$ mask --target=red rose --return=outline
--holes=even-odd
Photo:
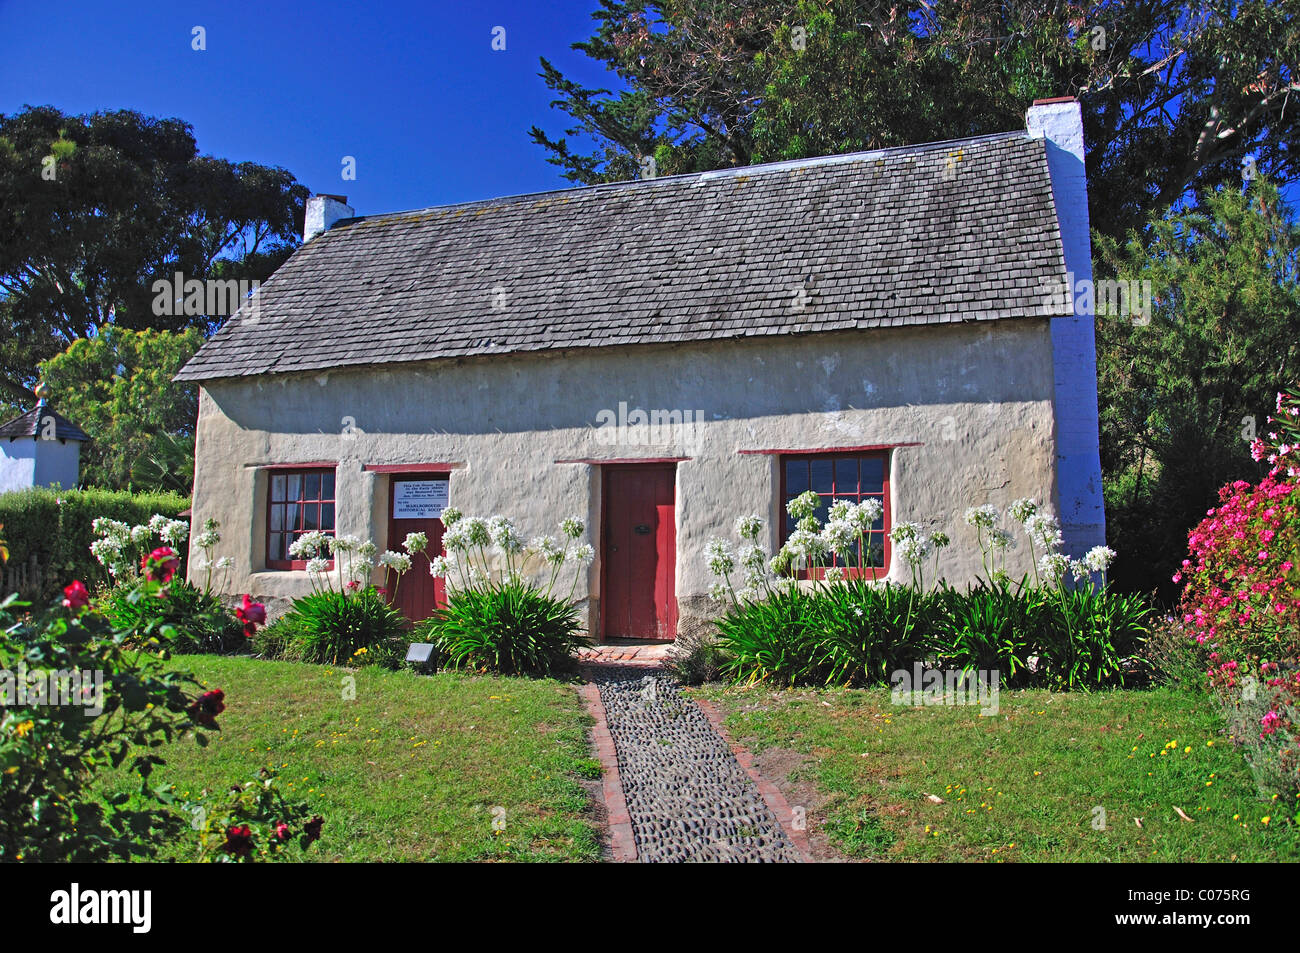
[[[147,580],[160,582],[166,584],[171,580],[179,566],[179,558],[172,548],[164,546],[156,549],[143,559],[142,566]]]
[[[90,600],[89,594],[83,583],[79,580],[75,580],[64,588],[63,606],[75,610],[86,607]]]
[[[227,832],[227,838],[220,849],[238,857],[244,857],[252,850],[252,831],[247,825],[230,827]]]
[[[264,624],[266,620],[266,612],[264,604],[253,602],[248,594],[244,594],[242,607],[235,609],[235,615],[238,620],[244,623],[244,633],[246,637],[252,638],[258,625]]]
[[[292,832],[288,824],[280,822],[275,825],[274,829],[277,840],[282,841],[286,841],[292,836]]]
[[[219,688],[202,694],[186,709],[192,720],[207,727],[213,728],[217,727],[215,717],[224,711],[224,693]]]

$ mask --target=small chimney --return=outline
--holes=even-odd
[[[1051,331],[1055,384],[1055,412],[1057,435],[1057,499],[1067,555],[1080,556],[1093,546],[1105,544],[1105,524],[1099,451],[1097,377],[1094,314],[1078,312],[1079,288],[1093,279],[1084,136],[1080,103],[1073,96],[1036,100],[1026,114],[1026,127],[1031,138],[1046,140],[1046,156],[1061,237],[1065,265],[1076,314],[1051,319]]]
[[[320,194],[308,198],[306,208],[304,231],[304,242],[308,242],[317,235],[328,230],[341,219],[355,217],[355,211],[348,205],[346,196]]]

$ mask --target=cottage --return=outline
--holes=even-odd
[[[1079,104],[1068,99],[1035,102],[1024,131],[856,154],[519,196],[392,214],[357,217],[340,196],[311,199],[304,245],[177,375],[201,385],[193,511],[222,523],[221,553],[236,560],[228,589],[278,603],[310,591],[308,575],[287,549],[297,534],[319,527],[397,547],[409,530],[426,530],[436,542],[447,501],[469,514],[511,514],[525,534],[551,531],[562,516],[584,517],[597,555],[578,588],[593,636],[670,639],[715,615],[704,548],[745,513],[765,516],[767,546],[776,549],[789,530],[784,503],[809,487],[830,498],[881,499],[885,513],[860,571],[874,578],[908,578],[884,535],[899,520],[945,529],[955,542],[943,555],[942,574],[959,585],[981,572],[980,550],[961,517],[968,506],[1035,496],[1058,512],[1071,555],[1104,542],[1092,319],[1058,291],[1066,277],[1092,278]],[[406,612],[425,616],[443,593],[422,560],[399,589]],[[1029,567],[1024,550],[1011,554],[1016,572]]]

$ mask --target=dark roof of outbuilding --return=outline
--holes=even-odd
[[[0,425],[0,439],[12,439],[22,437],[36,437],[46,431],[46,419],[52,417],[54,425],[54,437],[59,440],[90,441],[90,437],[74,424],[48,407],[39,405],[29,411]]]
[[[722,171],[571,189],[345,220],[303,245],[184,367],[177,379],[199,380],[489,354],[1054,315],[1043,289],[1065,278],[1065,266],[1043,140],[1015,133]]]

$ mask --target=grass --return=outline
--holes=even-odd
[[[1260,798],[1243,758],[1221,734],[1222,721],[1212,701],[1174,689],[1065,694],[1037,690],[1001,693],[999,714],[981,717],[976,707],[910,707],[891,704],[888,689],[772,692],[769,688],[701,688],[725,713],[729,732],[753,750],[788,749],[810,756],[791,778],[812,783],[824,802],[808,814],[810,831],[820,822],[831,846],[847,856],[896,861],[1292,861],[1300,859],[1300,832],[1286,821],[1300,808]]]
[[[585,731],[590,722],[573,687],[556,681],[446,674],[424,677],[411,673],[210,656],[184,656],[174,662],[226,694],[226,711],[218,718],[222,728],[203,749],[188,738],[160,749],[168,764],[154,772],[154,783],[187,798],[204,789],[218,791],[268,765],[278,770],[286,799],[305,801],[326,819],[322,839],[308,854],[317,861],[598,861],[601,851],[582,778],[599,777],[599,764],[591,759]],[[123,768],[98,781],[104,795],[135,788],[133,777]],[[165,847],[163,859],[187,860],[193,857],[193,841]],[[345,699],[346,678],[355,679],[355,700]],[[504,830],[493,830],[496,816],[504,816]]]

